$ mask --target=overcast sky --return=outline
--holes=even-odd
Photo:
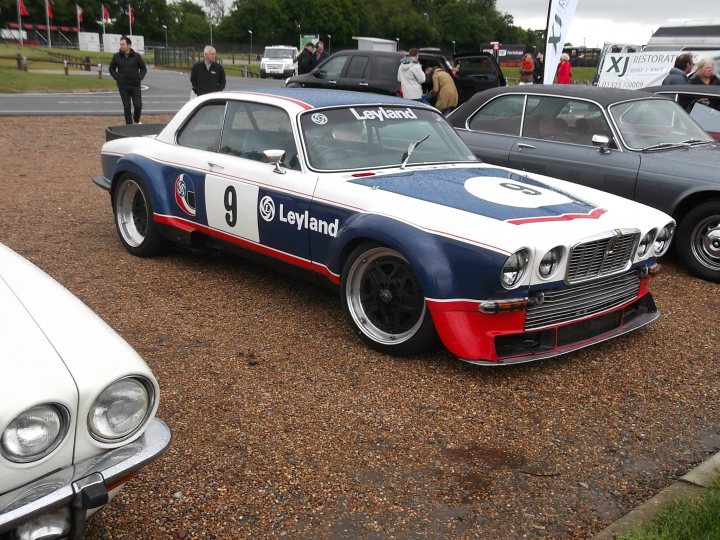
[[[646,44],[652,33],[668,19],[675,18],[697,19],[720,18],[720,0],[579,0],[575,14],[571,22],[567,40],[575,46],[601,47],[604,42]],[[547,21],[548,1],[540,0],[496,0],[497,9],[513,16],[514,24],[523,28],[544,29]]]

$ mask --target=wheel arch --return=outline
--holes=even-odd
[[[130,154],[119,159],[114,168],[111,180],[110,194],[112,203],[114,207],[115,192],[119,181],[124,175],[130,174],[138,178],[144,182],[149,192],[153,209],[157,213],[169,213],[168,200],[168,196],[163,185],[162,165],[159,164],[145,157],[134,154]]]
[[[691,210],[699,204],[712,201],[720,202],[720,190],[714,189],[706,189],[701,191],[696,191],[685,195],[675,206],[672,211],[672,216],[676,221],[679,224],[686,215]]]
[[[338,240],[328,258],[328,266],[336,269],[340,275],[350,255],[356,247],[365,241],[372,241],[396,250],[406,258],[422,287],[425,295],[432,298],[449,298],[464,294],[481,295],[488,294],[497,289],[499,270],[507,258],[506,254],[493,253],[476,246],[423,230],[401,221],[373,214],[364,214],[345,224],[339,233]],[[477,272],[478,267],[486,267],[489,265],[498,267],[498,277],[493,273],[486,275],[484,280]],[[473,280],[467,277],[474,273]],[[472,258],[471,264],[466,262]]]

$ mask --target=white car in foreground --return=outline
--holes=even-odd
[[[155,417],[159,402],[158,383],[147,365],[130,346],[84,304],[46,274],[11,250],[0,243],[0,341],[2,345],[2,375],[0,379],[0,538],[46,538],[81,537],[87,515],[104,504],[141,468],[157,458],[167,449],[171,438],[169,427]]]

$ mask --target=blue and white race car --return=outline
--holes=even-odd
[[[672,238],[675,223],[667,214],[631,201],[564,181],[480,163],[436,110],[419,103],[366,93],[296,89],[270,89],[261,91],[213,93],[191,101],[155,136],[122,138],[105,143],[102,150],[103,175],[92,180],[110,193],[119,238],[130,253],[148,258],[170,243],[238,247],[305,270],[339,286],[344,313],[361,340],[380,352],[404,355],[424,351],[438,336],[446,348],[461,359],[477,363],[518,363],[559,355],[637,329],[659,317],[648,287]]]

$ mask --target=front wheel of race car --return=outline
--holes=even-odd
[[[132,175],[126,174],[120,178],[114,191],[113,206],[117,231],[124,246],[131,254],[141,257],[149,257],[160,253],[165,245],[165,240],[160,236],[153,218],[153,211],[149,193],[142,180]]]
[[[394,355],[409,355],[424,352],[436,339],[436,334],[421,286],[406,259],[398,251],[373,242],[365,242],[357,247],[348,258],[343,270],[341,282],[341,297],[343,310],[355,331],[364,342],[379,352]]]
[[[709,281],[720,282],[720,200],[711,200],[699,205],[686,214],[679,224],[676,239],[676,250],[683,263],[696,275]]]

